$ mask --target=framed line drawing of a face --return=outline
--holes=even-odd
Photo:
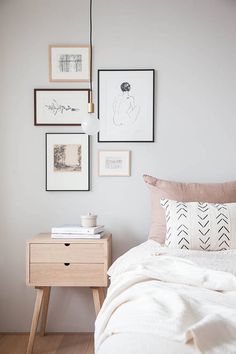
[[[155,73],[154,69],[128,69],[126,70],[98,70],[98,114],[100,121],[100,130],[98,136],[98,142],[154,142],[154,100],[155,78]]]
[[[81,133],[46,133],[46,191],[86,191],[90,190],[90,144],[90,139],[88,135]]]

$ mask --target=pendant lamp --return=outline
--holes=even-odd
[[[93,5],[92,0],[88,0],[90,1],[89,16],[89,31],[90,53],[90,88],[89,97],[88,110],[88,114],[83,120],[81,125],[83,132],[87,134],[88,135],[96,135],[99,130],[100,122],[95,113],[93,99],[93,50],[92,46],[93,23],[93,15],[92,17],[93,9]]]

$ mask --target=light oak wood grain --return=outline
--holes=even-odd
[[[108,285],[108,280],[107,271],[111,263],[111,235],[109,234],[101,239],[52,239],[50,234],[40,234],[33,238],[27,242],[26,255],[27,268],[26,271],[26,281],[28,286],[34,286],[37,290],[37,295],[32,322],[27,354],[32,354],[34,346],[34,339],[41,312],[41,318],[40,335],[44,336],[45,333],[51,286],[88,287],[92,288],[96,316],[100,310],[104,299],[104,290]],[[75,347],[75,351],[78,352],[77,347],[83,348],[79,338]],[[62,347],[55,353],[64,353]],[[92,345],[89,341],[86,345],[90,348]],[[40,342],[42,347],[44,342]]]
[[[41,315],[40,334],[42,336],[46,335],[45,334],[46,324],[47,320],[48,310],[50,296],[51,288],[49,287],[45,287],[47,288],[44,288],[43,298],[43,302],[42,306]]]
[[[107,279],[106,275],[104,271],[104,264],[78,264],[70,263],[68,266],[63,263],[62,264],[56,263],[30,263],[30,284],[37,286],[84,286],[88,287],[93,286],[107,286]]]
[[[77,243],[81,244],[84,243],[91,244],[93,243],[98,244],[103,243],[101,244],[106,244],[109,239],[111,238],[111,234],[108,233],[108,234],[104,236],[100,239],[77,239],[71,238],[73,239],[68,238],[64,239],[52,239],[50,233],[42,233],[33,237],[29,240],[26,242],[30,244],[35,243],[67,243],[65,242],[73,243]]]
[[[84,244],[76,243],[66,243],[47,244],[49,243],[41,244],[30,244],[30,263],[59,263],[63,262],[84,263],[103,263],[105,259],[104,251],[104,244],[96,244],[82,243]]]
[[[31,354],[33,349],[34,341],[38,323],[38,321],[41,309],[44,292],[45,291],[41,288],[39,288],[37,289],[37,293],[34,310],[31,327],[29,341],[27,349],[27,354]]]
[[[93,333],[74,333],[72,334],[68,333],[64,334],[62,333],[56,334],[48,334],[44,337],[40,337],[36,336],[34,350],[35,354],[94,354]],[[0,335],[0,354],[25,354],[26,352],[28,337],[29,333],[25,334],[10,334]]]
[[[104,291],[104,289],[102,288],[92,288],[93,298],[95,309],[96,316],[97,316],[101,308],[105,298]]]
[[[28,336],[26,335],[3,335],[3,338],[1,338],[0,343],[0,354],[25,354],[26,352],[27,344],[28,340]]]

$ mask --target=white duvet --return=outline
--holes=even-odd
[[[117,260],[110,269],[111,283],[106,299],[96,321],[95,340],[95,352],[99,354],[99,349],[108,338],[116,334],[150,333],[176,341],[186,343],[193,339],[196,348],[203,353],[209,354],[236,353],[236,251],[212,252],[170,250],[162,247],[154,241],[149,241],[131,250]]]

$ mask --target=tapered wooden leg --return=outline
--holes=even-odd
[[[40,336],[44,336],[45,334],[45,332],[47,320],[48,309],[50,296],[51,288],[52,287],[46,287],[44,288],[43,289],[43,301],[41,313],[41,317],[40,332]]]
[[[95,287],[97,288],[92,288],[93,298],[95,310],[96,315],[98,315],[99,312],[101,308],[104,301],[104,290],[105,289],[101,288]]]
[[[43,288],[37,288],[37,292],[36,299],[35,303],[33,316],[32,320],[30,333],[28,345],[27,350],[27,354],[32,354],[35,336],[37,328],[39,318],[42,304],[43,296]]]

